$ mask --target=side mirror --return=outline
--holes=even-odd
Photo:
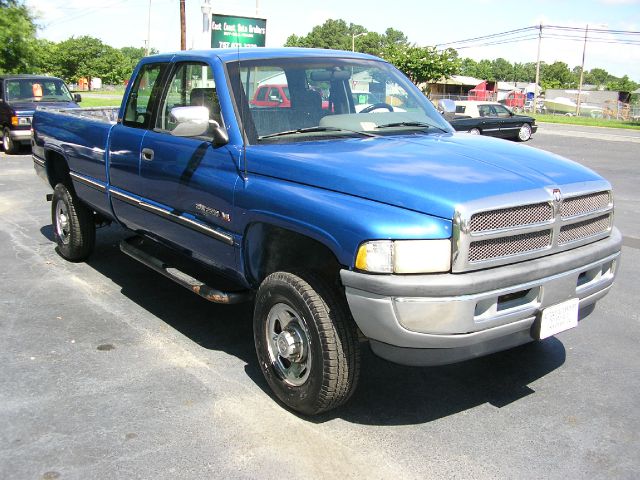
[[[73,93],[73,98],[74,102],[79,103],[82,101],[82,98],[80,94],[76,93],[74,95]]]
[[[440,99],[438,102],[438,109],[442,114],[445,119],[449,121],[454,119],[455,117],[456,106],[454,101],[450,99]]]
[[[229,140],[228,133],[215,121],[209,119],[209,108],[202,106],[187,106],[183,107],[175,107],[171,109],[171,120],[178,125],[171,131],[171,135],[182,137],[192,137],[203,136],[209,133],[210,129],[213,136],[213,142],[215,146],[221,146],[227,144]]]

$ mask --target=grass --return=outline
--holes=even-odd
[[[89,98],[83,97],[80,103],[80,107],[91,107],[112,106],[121,106],[122,98]]]
[[[617,128],[640,130],[640,121],[632,121],[612,120],[601,118],[581,117],[558,115],[540,114],[533,115],[537,122],[541,122],[576,125]]]

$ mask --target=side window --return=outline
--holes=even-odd
[[[478,108],[479,115],[482,117],[486,117],[491,116],[492,113],[490,105],[479,105]]]
[[[171,132],[178,124],[172,113],[172,109],[179,107],[199,106],[208,108],[210,120],[215,120],[221,127],[223,124],[211,66],[199,63],[182,63],[177,65],[169,80],[168,87],[162,99],[156,122],[156,130]]]
[[[129,95],[127,102],[123,124],[130,127],[148,129],[150,126],[153,104],[159,93],[162,77],[167,65],[165,64],[147,64],[139,71]]]
[[[271,88],[269,92],[269,100],[272,101],[281,101],[282,97],[278,88]]]
[[[509,110],[505,107],[501,105],[495,105],[494,108],[497,116],[503,118],[507,118],[511,116],[511,114]]]

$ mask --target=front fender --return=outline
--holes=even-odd
[[[353,268],[358,247],[363,241],[377,239],[437,239],[450,238],[452,231],[452,221],[373,201],[328,190],[267,177],[263,177],[253,174],[241,185],[236,193],[235,204],[246,228],[253,223],[265,223],[289,230],[317,241],[327,247],[341,264]]]

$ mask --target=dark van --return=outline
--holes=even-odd
[[[12,75],[6,74],[0,76],[0,125],[2,132],[2,145],[6,154],[14,154],[18,149],[20,144],[29,144],[31,139],[31,122],[34,111],[40,106],[47,106],[61,108],[77,108],[81,98],[79,94],[72,95],[63,80],[54,77],[30,75]]]

